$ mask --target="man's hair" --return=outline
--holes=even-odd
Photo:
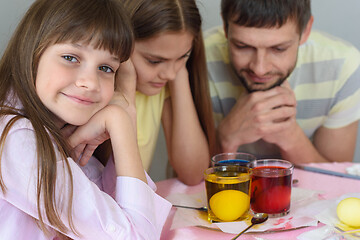
[[[310,0],[221,0],[221,12],[226,32],[230,21],[240,26],[249,27],[264,28],[281,27],[289,20],[294,21],[297,25],[299,34],[301,34],[305,28],[311,16],[311,9]]]

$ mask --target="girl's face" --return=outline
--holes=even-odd
[[[179,70],[184,67],[192,49],[192,43],[194,38],[192,34],[186,31],[181,32],[170,32],[161,34],[146,40],[136,41],[132,59],[137,75],[137,90],[149,96],[158,94],[168,81],[174,80]]]
[[[110,54],[110,51],[95,49],[90,45],[65,43],[63,44],[56,44],[51,46],[46,49],[40,59],[36,79],[36,90],[39,97],[45,106],[59,118],[54,120],[59,122],[60,126],[66,123],[73,125],[83,125],[98,111],[106,106],[109,102],[113,95],[115,74],[120,64],[119,59]]]

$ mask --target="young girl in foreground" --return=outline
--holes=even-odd
[[[189,185],[198,184],[203,178],[203,171],[209,167],[210,156],[214,154],[215,136],[211,104],[208,87],[207,74],[201,26],[201,16],[194,0],[127,0],[125,4],[130,11],[136,40],[134,52],[131,58],[137,74],[136,95],[136,107],[138,131],[138,144],[145,169],[149,168],[154,152],[161,122],[164,130],[169,161],[180,180]]]
[[[88,239],[159,239],[161,231],[171,205],[156,194],[148,185],[137,148],[134,124],[126,112],[118,106],[108,104],[114,92],[115,74],[121,62],[127,60],[131,52],[133,40],[129,19],[117,0],[38,0],[32,5],[19,25],[0,62],[0,171],[0,233],[1,239],[52,239],[57,238]],[[110,137],[114,155],[104,170],[93,157],[83,169],[70,157],[72,150],[85,151],[87,147],[93,148]],[[66,130],[70,126],[80,126],[72,133]],[[104,185],[108,190],[108,194],[101,190]],[[112,169],[115,173],[112,177]]]

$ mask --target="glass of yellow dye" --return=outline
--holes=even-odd
[[[226,166],[220,166],[208,168],[204,173],[206,191],[208,208],[208,220],[211,222],[228,222],[242,220],[248,215],[250,203],[250,194],[249,196],[251,181],[249,167],[232,165],[228,165]]]

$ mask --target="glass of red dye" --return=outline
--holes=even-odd
[[[234,153],[221,153],[214,156],[211,159],[212,166],[225,166],[230,165],[243,166],[247,167],[248,163],[256,159],[257,158],[253,155],[248,153],[240,152],[236,152]]]
[[[280,217],[288,214],[290,210],[292,177],[294,166],[291,162],[285,160],[275,159],[263,159],[251,161],[248,165],[251,169],[251,180],[252,178],[251,189],[250,205],[253,213],[267,213],[271,217]]]

